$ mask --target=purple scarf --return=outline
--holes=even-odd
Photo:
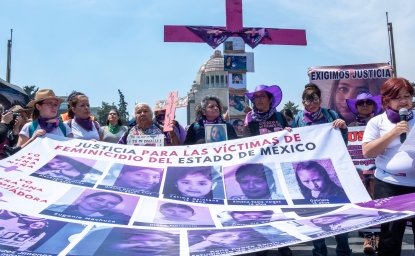
[[[41,129],[45,130],[47,134],[48,133],[52,132],[55,128],[57,128],[59,123],[59,119],[57,117],[53,118],[43,118],[39,117],[38,119],[38,123]]]
[[[220,116],[215,119],[216,120],[211,121],[207,120],[204,116],[203,120],[203,124],[213,124],[224,123],[221,117],[222,116]]]
[[[269,118],[275,114],[276,110],[275,108],[271,108],[266,112],[259,112],[254,106],[253,111],[250,112],[250,116],[252,120],[259,122],[261,121],[265,121],[269,119]]]
[[[314,112],[310,112],[305,109],[304,112],[303,119],[306,124],[313,124],[317,122],[318,121],[322,120],[324,117],[321,107],[318,111]]]
[[[74,119],[76,123],[84,129],[88,131],[92,131],[92,124],[93,126],[92,122],[93,122],[89,116],[87,119],[83,119],[78,117],[75,117]]]
[[[395,124],[401,121],[400,116],[398,111],[395,111],[389,108],[387,108],[386,111],[387,118],[393,123]],[[407,121],[409,121],[413,119],[413,114],[412,110],[408,110],[409,113],[407,117]]]

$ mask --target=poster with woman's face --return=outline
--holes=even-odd
[[[40,254],[56,255],[62,251],[70,242],[70,237],[73,238],[82,231],[85,227],[84,225],[64,222],[22,214],[15,212],[4,210],[0,210],[0,253],[6,255],[19,255],[24,251],[26,252],[26,256],[33,252],[33,255]]]
[[[359,93],[367,92],[374,96],[376,95],[380,95],[380,88],[387,79],[393,76],[392,67],[385,63],[379,63],[375,64],[363,64],[336,66],[316,67],[310,68],[308,72],[310,78],[310,82],[318,85],[322,92],[322,106],[336,111],[340,116],[348,124],[356,120],[356,116],[351,112],[346,103],[346,99],[355,99]]]
[[[281,163],[282,169],[287,186],[294,203],[295,204],[319,204],[342,203],[346,203],[350,202],[338,178],[333,165],[330,159],[317,159],[315,160],[311,160],[296,162]]]
[[[92,189],[82,189],[75,187],[70,190],[56,202],[40,212],[42,214],[64,218],[96,222],[116,224],[128,224],[132,214],[138,202],[139,198],[138,196],[127,195],[119,193]]]
[[[65,183],[73,184],[83,186],[92,187],[102,175],[102,172],[92,167],[96,164],[96,160],[88,159],[84,158],[61,155],[56,155],[43,166],[35,172],[30,175],[44,179]]]
[[[208,143],[226,141],[227,139],[227,133],[226,124],[206,124],[204,125],[205,129],[205,141]]]
[[[143,195],[155,197],[158,197],[161,183],[163,176],[164,171],[163,168],[158,168],[142,166],[137,166],[127,165],[116,163],[111,166],[107,176],[104,179],[98,187],[101,188],[115,191],[119,191],[132,194]]]

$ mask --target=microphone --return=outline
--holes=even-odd
[[[408,109],[405,108],[401,108],[399,111],[400,121],[407,121],[408,113]],[[403,143],[406,139],[406,133],[402,133],[401,135],[400,133],[400,142]]]

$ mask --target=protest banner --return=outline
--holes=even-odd
[[[4,254],[47,255],[60,253],[64,255],[112,255],[116,253],[155,255],[231,255],[252,252],[285,246],[334,235],[414,215],[415,205],[410,196],[404,196],[372,201],[360,180],[340,133],[328,123],[241,139],[198,145],[169,147],[135,146],[62,138],[54,136],[39,138],[14,155],[0,161],[0,208],[4,210],[0,217],[0,252]],[[65,159],[59,155],[73,159],[77,168],[65,167],[58,168],[46,167],[53,161]],[[307,175],[318,172],[320,176],[320,186],[310,186]],[[57,236],[60,240],[59,244],[53,245]]]

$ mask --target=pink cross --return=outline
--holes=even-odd
[[[215,37],[215,45],[209,44],[214,48],[225,40],[230,36],[237,36],[248,39],[252,37],[259,36],[256,40],[257,42],[253,45],[249,46],[254,47],[258,44],[285,45],[307,45],[305,30],[295,29],[258,28],[247,27],[243,27],[242,4],[242,0],[226,0],[226,27],[186,26],[164,25],[164,42],[207,42],[211,39],[205,39],[209,36],[212,37],[212,33]],[[204,32],[194,33],[200,30],[204,30]],[[200,33],[206,33],[202,37]],[[261,37],[261,33],[266,33]]]

